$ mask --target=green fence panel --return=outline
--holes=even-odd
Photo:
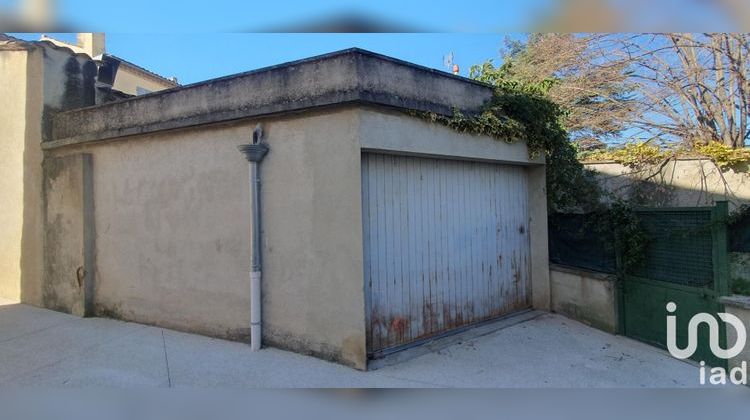
[[[744,218],[733,223],[729,228],[730,240],[730,252],[739,252],[750,253],[750,214],[744,217]]]
[[[588,222],[589,218],[588,214],[567,214],[557,213],[550,215],[548,224],[550,261],[562,265],[581,268],[608,273],[616,273],[616,256],[614,244],[614,237],[612,232],[603,232],[591,223]]]
[[[645,254],[645,263],[632,274],[645,278],[688,286],[699,287],[707,287],[713,283],[712,215],[711,208],[687,210],[683,209],[641,209],[636,212],[649,239]]]

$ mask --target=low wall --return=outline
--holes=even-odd
[[[616,277],[610,274],[550,264],[551,310],[601,330],[611,333],[616,333],[618,329],[617,305],[615,281]]]
[[[730,210],[739,205],[750,203],[750,178],[747,167],[724,170],[719,169],[710,159],[686,158],[673,160],[662,166],[658,165],[642,168],[632,168],[616,162],[584,162],[585,167],[596,172],[603,188],[622,198],[633,201],[641,205],[674,207],[685,206],[710,206],[716,201],[730,201]]]
[[[719,298],[719,301],[725,305],[725,311],[739,318],[745,326],[746,336],[750,335],[748,329],[750,329],[750,297],[746,296],[733,295],[733,296]],[[743,361],[750,365],[750,345],[746,344],[744,351],[734,358],[729,360],[728,368],[740,367]],[[737,340],[737,331],[731,327],[727,327],[727,343],[729,349]]]

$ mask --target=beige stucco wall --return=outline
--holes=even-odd
[[[44,307],[81,316],[92,315],[91,301],[95,266],[93,259],[95,242],[93,236],[93,180],[91,156],[86,154],[73,154],[55,158],[49,157],[44,160],[45,227],[44,231],[45,259],[42,296]]]
[[[162,81],[159,81],[153,77],[147,76],[140,72],[130,68],[125,64],[121,64],[118,69],[113,86],[114,89],[133,95],[137,95],[137,86],[148,90],[154,92],[174,87],[170,84]]]
[[[534,164],[539,165],[544,163],[543,158],[530,160],[525,142],[510,143],[493,139],[487,136],[480,136],[457,132],[440,124],[409,116],[402,112],[388,111],[378,108],[366,108],[361,111],[359,131],[362,148],[367,150],[388,151],[405,154],[451,158],[457,157],[466,159],[525,165]]]
[[[0,142],[3,154],[0,158],[0,218],[0,293],[4,297],[43,307],[42,294],[44,265],[43,242],[44,219],[43,215],[42,170],[43,153],[40,146],[49,129],[49,117],[53,111],[94,104],[93,78],[95,74],[95,65],[87,56],[73,55],[68,51],[38,44],[11,41],[0,43],[0,103]]]
[[[21,258],[21,242],[23,226],[23,162],[26,128],[26,93],[27,51],[4,51],[0,53],[0,135],[0,198],[0,227],[0,297],[13,300],[20,300]]]
[[[618,329],[617,300],[615,281],[615,276],[579,269],[575,269],[554,265],[550,267],[551,305],[553,311],[592,326],[611,333],[616,333]]]
[[[45,62],[43,51],[33,48],[12,49],[0,49],[0,131],[0,144],[2,148],[0,155],[0,296],[41,306],[41,278],[43,270],[41,190],[42,180],[41,172],[42,152],[39,146],[42,134],[42,115],[44,92],[43,78]]]
[[[667,206],[698,206],[711,205],[718,200],[728,200],[732,209],[737,205],[750,203],[750,176],[747,168],[730,169],[722,171],[710,159],[695,159],[672,160],[659,171],[657,166],[641,169],[634,169],[618,163],[585,163],[586,167],[599,173],[602,184],[607,190],[615,192],[625,198],[631,198],[638,180],[650,177],[646,185],[639,188],[647,196],[652,198],[641,204]]]
[[[93,155],[96,245],[95,306],[98,314],[222,337],[247,340],[249,331],[250,296],[249,277],[249,220],[248,165],[236,146],[249,141],[256,121],[238,124],[177,131],[90,146],[56,150],[50,155],[64,155],[84,150]],[[365,368],[364,299],[363,295],[359,148],[356,135],[357,112],[351,110],[322,114],[314,114],[264,121],[264,129],[271,151],[262,163],[263,269],[263,333],[266,344],[313,354],[361,368]]]
[[[532,302],[535,309],[550,311],[552,295],[549,265],[547,200],[546,181],[546,166],[526,166],[527,174],[529,178],[529,184],[530,234],[531,270],[532,286]]]

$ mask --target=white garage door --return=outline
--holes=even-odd
[[[530,295],[527,178],[522,167],[506,165],[365,153],[362,158],[364,258],[364,271],[368,334],[368,352],[372,355],[461,327],[501,316],[529,307]]]

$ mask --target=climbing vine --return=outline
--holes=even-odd
[[[627,143],[624,147],[610,150],[602,150],[579,154],[580,159],[595,161],[613,161],[628,166],[638,167],[649,164],[657,164],[672,154],[663,150],[659,147],[646,142],[640,143]]]
[[[531,158],[545,157],[547,165],[547,179],[548,205],[551,211],[561,211],[591,209],[599,204],[601,192],[592,172],[588,170],[578,161],[576,151],[569,140],[567,133],[560,121],[563,112],[557,105],[546,98],[541,88],[534,88],[513,84],[505,84],[497,87],[491,100],[478,113],[466,114],[454,108],[451,115],[442,115],[431,112],[411,111],[410,114],[430,121],[442,124],[457,131],[488,136],[500,141],[511,143],[525,141]]]
[[[722,170],[739,167],[744,164],[750,163],[750,148],[732,148],[718,142],[713,141],[706,144],[695,144],[690,150],[681,146],[665,147],[664,148],[645,142],[630,143],[618,148],[582,152],[578,154],[579,160],[594,161],[611,161],[632,167],[640,167],[646,165],[657,164],[666,160],[682,157],[702,157],[710,159]]]
[[[617,199],[608,208],[598,210],[592,213],[589,221],[594,227],[594,231],[601,233],[614,233],[615,248],[619,253],[620,260],[618,266],[621,274],[633,272],[645,262],[645,251],[649,241],[649,237],[643,229],[638,218],[627,203]]]
[[[744,148],[735,149],[715,141],[704,145],[696,145],[693,150],[700,155],[707,157],[713,160],[719,168],[723,169],[733,168],[750,162],[750,149]]]

